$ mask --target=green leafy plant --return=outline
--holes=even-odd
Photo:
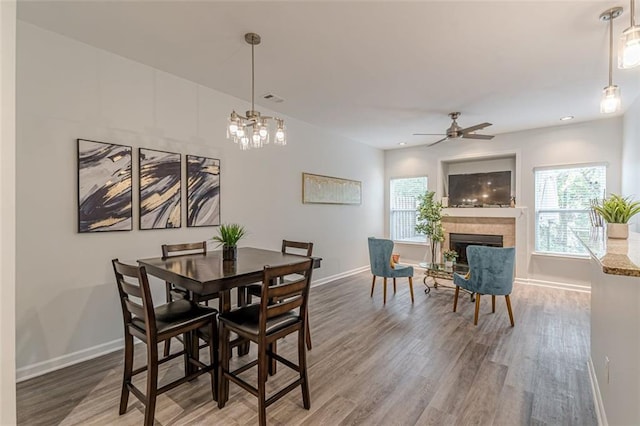
[[[418,214],[415,229],[417,233],[424,234],[431,242],[431,258],[433,263],[436,263],[436,254],[439,243],[444,242],[444,229],[441,222],[443,216],[442,212],[443,206],[441,202],[434,200],[435,192],[431,191],[427,191],[426,193],[418,197],[419,203],[417,208]]]
[[[246,235],[246,231],[244,227],[238,224],[233,223],[231,224],[222,224],[218,230],[219,234],[213,237],[213,240],[219,242],[219,245],[223,245],[232,247],[237,245],[238,241]]]
[[[632,217],[640,212],[640,201],[632,201],[630,197],[625,197],[615,194],[611,194],[608,198],[604,199],[600,204],[593,207],[596,212],[598,212],[607,223],[627,223]]]
[[[458,258],[458,254],[456,251],[452,250],[444,250],[442,254],[445,261],[453,261]]]

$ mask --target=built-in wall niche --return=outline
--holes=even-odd
[[[510,197],[517,198],[516,189],[516,154],[510,154],[508,155],[496,156],[480,158],[470,158],[446,160],[441,162],[442,177],[441,181],[442,185],[440,189],[443,196],[450,197],[449,178],[450,175],[471,175],[492,173],[498,178],[498,172],[510,172],[510,184],[507,176],[507,182],[503,182],[503,186],[510,186]],[[504,201],[498,203],[504,205]],[[482,204],[480,201],[475,204]]]

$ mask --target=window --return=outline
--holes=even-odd
[[[413,178],[392,179],[390,182],[390,233],[391,239],[395,241],[416,242],[424,243],[425,239],[424,235],[416,234],[415,227],[417,214],[418,196],[424,194],[427,189],[427,177],[415,177]]]
[[[587,234],[591,225],[589,217],[591,200],[601,198],[605,195],[606,179],[606,166],[603,164],[578,166],[566,166],[562,168],[535,169],[535,250],[539,252],[563,254],[587,254],[585,249],[573,234],[574,231]]]

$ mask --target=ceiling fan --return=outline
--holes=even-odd
[[[495,137],[492,135],[483,135],[474,133],[475,131],[480,130],[492,125],[493,124],[487,122],[464,128],[458,125],[456,119],[460,116],[460,112],[452,112],[448,114],[452,121],[451,126],[447,129],[445,134],[436,134],[414,133],[413,136],[420,136],[427,135],[432,136],[439,135],[443,135],[446,137],[426,146],[432,146],[450,139],[464,138],[471,139],[478,139],[489,140]]]

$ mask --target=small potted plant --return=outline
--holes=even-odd
[[[607,234],[608,238],[623,239],[628,239],[628,222],[632,217],[640,212],[640,201],[632,201],[630,197],[623,197],[616,194],[612,194],[593,208],[596,212],[600,214],[607,223]]]
[[[214,236],[213,240],[223,246],[223,260],[236,260],[237,256],[237,244],[240,239],[246,235],[246,231],[244,227],[238,224],[233,223],[231,224],[222,224],[218,230],[218,235]]]
[[[443,255],[445,267],[449,268],[453,266],[454,261],[457,259],[458,255],[457,251],[451,250],[444,250],[442,254]]]

